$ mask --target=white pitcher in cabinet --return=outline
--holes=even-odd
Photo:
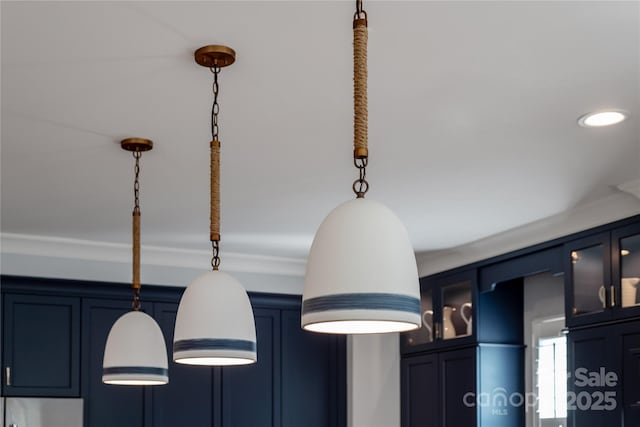
[[[466,335],[471,335],[472,333],[472,304],[469,302],[462,304],[460,310],[460,316],[466,325]],[[468,317],[465,313],[465,308],[469,307],[467,308],[469,308],[468,313],[469,311]]]
[[[456,311],[455,307],[445,305],[443,308],[443,330],[444,328],[443,335],[444,339],[456,338],[456,332],[452,320],[452,314]]]

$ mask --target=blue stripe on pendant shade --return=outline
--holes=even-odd
[[[420,300],[416,298],[404,295],[387,293],[348,293],[311,298],[302,302],[302,314],[340,310],[384,310],[414,313],[420,316]]]
[[[177,352],[195,350],[228,350],[239,351],[256,352],[256,342],[247,340],[229,339],[189,339],[185,340],[181,340],[174,343],[172,351]]]
[[[151,367],[133,366],[120,366],[116,367],[107,367],[103,368],[103,375],[131,374],[142,374],[153,375],[168,376],[168,369],[166,368]]]

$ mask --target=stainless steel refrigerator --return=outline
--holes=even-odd
[[[2,427],[83,427],[83,400],[78,398],[22,398],[4,397],[0,399],[0,413],[2,416]]]

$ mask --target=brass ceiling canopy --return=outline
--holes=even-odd
[[[199,48],[195,52],[195,61],[200,65],[209,68],[218,67],[223,68],[234,63],[236,58],[236,53],[232,48],[221,45],[210,45]]]
[[[133,152],[143,152],[151,150],[153,147],[153,142],[150,140],[142,138],[129,138],[121,140],[121,145],[122,149]]]

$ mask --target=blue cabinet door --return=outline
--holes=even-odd
[[[254,309],[257,339],[257,363],[248,365],[225,367],[221,368],[222,410],[222,427],[276,427],[281,425],[281,408],[280,404],[281,384],[280,343],[280,310],[270,309]]]
[[[3,384],[2,391],[4,396],[25,396],[78,397],[80,393],[79,381],[80,353],[80,298],[37,295],[4,294],[3,344]]]
[[[612,309],[613,303],[611,289],[612,284],[611,273],[611,255],[610,232],[604,232],[598,234],[579,239],[564,244],[565,290],[566,324],[570,327],[599,323],[612,320]]]
[[[611,246],[612,262],[612,285],[615,289],[614,294],[614,317],[617,319],[640,318],[640,224],[636,224],[617,229],[612,232]]]
[[[150,423],[146,423],[148,427],[173,427],[178,426],[201,427],[213,427],[215,410],[213,389],[214,371],[211,367],[178,364],[173,362],[172,349],[175,320],[177,312],[178,304],[168,303],[154,303],[154,316],[162,331],[166,342],[169,362],[169,383],[165,385],[150,387],[151,409]]]
[[[131,300],[84,299],[83,304],[82,358],[83,364],[82,395],[85,400],[84,412],[85,426],[96,427],[144,427],[144,395],[145,387],[137,386],[108,385],[102,383],[102,368],[103,358],[107,336],[112,326],[119,317],[131,309]],[[143,309],[149,313],[152,308],[152,304],[143,304]]]
[[[282,427],[343,427],[346,421],[346,386],[345,351],[346,338],[341,336],[308,332],[301,329],[300,310],[283,310],[281,319],[282,361]]]
[[[622,412],[624,426],[640,426],[640,321],[635,321],[629,323],[623,324],[616,328],[621,336],[620,343],[622,351],[621,354],[621,383],[622,397],[618,398],[618,403]]]
[[[476,426],[476,407],[469,405],[465,395],[476,390],[476,348],[470,348],[461,350],[447,351],[439,354],[439,372],[441,403],[440,411],[442,419],[440,424],[444,427]]]
[[[438,354],[428,354],[430,355],[406,357],[401,360],[401,427],[415,427],[430,426],[437,427],[441,426],[439,410],[441,398],[439,384]]]
[[[569,427],[589,427],[618,426],[622,425],[622,384],[631,381],[637,383],[626,376],[621,370],[620,353],[621,348],[619,326],[604,326],[569,332],[568,339],[568,394],[567,417]],[[615,381],[606,379],[612,374],[616,375]]]

